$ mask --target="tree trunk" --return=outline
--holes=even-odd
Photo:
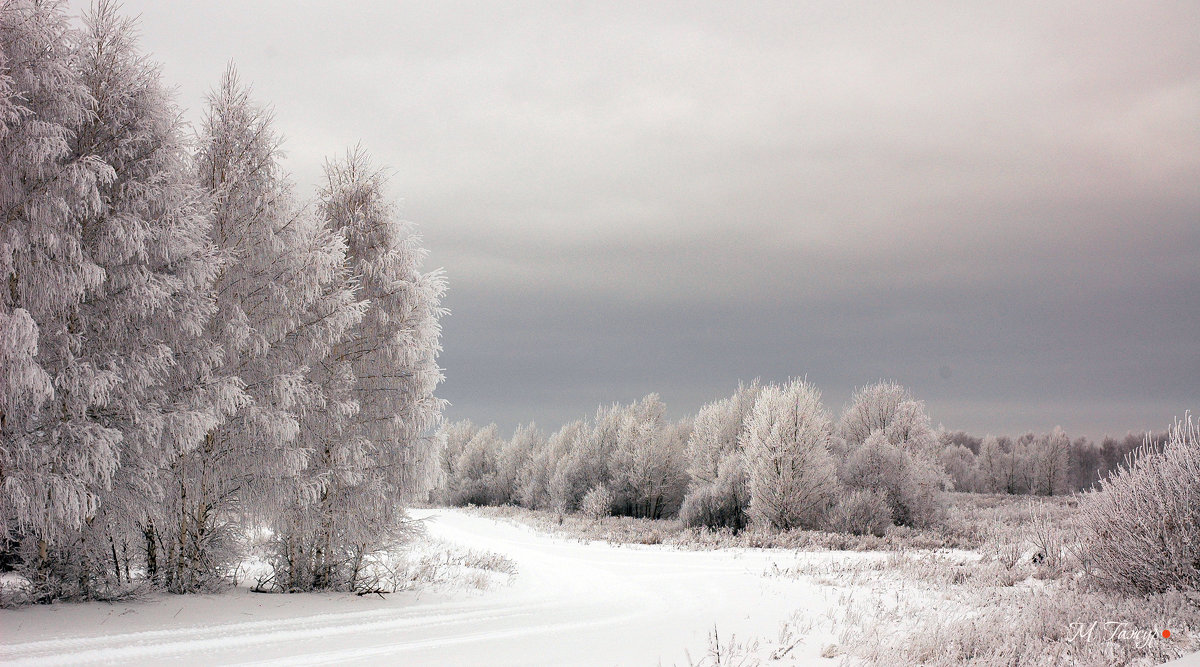
[[[147,577],[155,584],[159,583],[159,579],[157,563],[157,544],[155,538],[155,530],[152,522],[147,524],[144,530],[144,534],[146,541],[145,554],[147,570]]]
[[[120,562],[115,545],[115,541],[113,537],[109,535],[111,553],[115,575],[118,583],[120,583],[122,575]]]

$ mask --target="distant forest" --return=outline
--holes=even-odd
[[[1033,481],[1039,437],[1031,432],[1018,436],[980,437],[962,431],[942,432],[939,437],[943,446],[942,461],[954,481],[956,490],[1020,494],[1040,493]],[[1069,441],[1067,452],[1067,475],[1065,488],[1056,489],[1057,493],[1083,491],[1094,488],[1099,481],[1106,479],[1127,459],[1136,459],[1143,444],[1148,445],[1148,451],[1160,451],[1168,439],[1168,431],[1139,435],[1131,432],[1120,438],[1106,436],[1098,444],[1084,436]],[[984,451],[991,440],[995,450]],[[959,447],[970,452],[968,457]],[[999,472],[1007,469],[1008,474]]]

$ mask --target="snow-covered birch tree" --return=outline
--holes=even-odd
[[[277,523],[276,535],[287,556],[281,560],[287,570],[288,588],[356,587],[361,559],[391,542],[405,524],[401,501],[425,496],[437,480],[443,441],[438,431],[444,402],[433,394],[443,376],[435,361],[440,348],[441,299],[447,286],[441,272],[421,272],[426,253],[410,225],[398,220],[386,193],[384,177],[360,148],[341,161],[328,162],[319,207],[327,233],[346,243],[344,271],[365,301],[358,320],[318,355],[311,355],[312,377],[324,390],[316,412],[301,422],[301,439],[311,453],[304,475],[307,489],[293,499],[287,521]],[[489,471],[471,470],[470,492],[493,500],[495,443],[489,442]],[[303,564],[297,577],[292,563]]]
[[[906,388],[894,382],[880,382],[857,390],[842,415],[838,428],[844,453],[839,473],[843,482],[851,488],[870,490],[885,495],[894,520],[906,525],[927,525],[940,519],[945,502],[942,492],[951,484],[939,458],[939,440],[922,401],[916,400]]]
[[[210,98],[198,151],[197,170],[199,181],[212,199],[212,239],[225,260],[216,282],[216,313],[206,334],[221,345],[224,362],[220,377],[242,384],[249,401],[221,426],[208,431],[199,448],[175,452],[171,467],[176,484],[171,497],[173,520],[164,541],[171,563],[168,580],[174,590],[191,590],[205,586],[229,566],[235,553],[239,522],[260,507],[273,507],[293,497],[310,453],[298,437],[305,412],[323,405],[322,384],[310,377],[311,365],[322,359],[362,317],[362,309],[346,276],[346,247],[341,235],[330,232],[312,212],[295,204],[290,184],[279,168],[280,141],[273,130],[270,112],[254,103],[231,66]]]
[[[546,446],[546,436],[537,427],[534,422],[517,426],[511,439],[503,445],[497,459],[497,467],[498,483],[503,490],[503,502],[508,503],[520,501],[520,491],[527,482],[533,458]]]
[[[448,287],[442,270],[422,271],[428,252],[410,224],[400,220],[385,192],[385,179],[363,150],[353,150],[343,160],[326,164],[326,185],[321,194],[320,208],[328,227],[346,238],[349,268],[370,308],[348,338],[335,347],[330,360],[348,365],[354,379],[352,394],[361,407],[352,420],[352,434],[371,443],[373,464],[386,474],[382,481],[394,497],[406,500],[424,495],[434,486],[442,442],[438,430],[446,402],[434,393],[444,376],[436,361],[441,348],[441,319],[447,312],[440,303]]]
[[[164,449],[177,441],[197,442],[218,417],[211,404],[173,381],[174,375],[210,369],[215,361],[212,348],[199,338],[212,309],[212,281],[219,264],[209,241],[204,195],[193,183],[179,116],[153,64],[137,52],[132,23],[120,18],[111,4],[102,2],[85,19],[84,31],[71,30],[58,3],[10,2],[3,7],[4,116],[4,231],[0,244],[7,285],[2,313],[5,365],[2,469],[5,525],[37,543],[24,559],[37,586],[60,586],[40,593],[48,596],[82,594],[131,578],[130,553],[145,553],[145,570],[152,575],[157,565],[153,550],[151,517],[161,505],[160,475]]]
[[[599,406],[592,422],[574,439],[570,441],[570,450],[557,461],[549,482],[550,501],[553,506],[562,511],[576,511],[587,492],[598,485],[608,484],[612,477],[611,456],[617,446],[620,431],[627,416],[628,407],[617,404]]]
[[[566,511],[565,507],[554,502],[554,496],[559,494],[552,494],[552,484],[558,464],[569,456],[580,439],[588,437],[590,428],[584,420],[575,420],[564,425],[547,439],[544,447],[532,456],[528,464],[524,483],[520,490],[520,502],[527,507],[537,509],[554,509],[560,512]]]
[[[892,444],[932,456],[936,455],[938,441],[936,432],[922,402],[915,399],[909,390],[895,382],[879,382],[856,390],[849,405],[844,410],[838,425],[838,432],[849,453],[864,442],[875,431],[882,431]]]
[[[25,556],[38,595],[57,595],[52,568],[52,552],[77,539],[78,532],[94,517],[102,495],[109,490],[120,459],[121,431],[98,420],[96,413],[109,407],[119,371],[92,358],[80,314],[81,303],[105,281],[105,273],[86,248],[84,221],[102,209],[99,185],[113,182],[113,170],[96,156],[74,151],[76,138],[89,113],[93,99],[79,77],[77,37],[59,3],[13,0],[0,7],[0,213],[4,220],[0,230],[0,329],[4,330],[0,353],[5,362],[0,378],[0,527],[5,535],[23,537]]]
[[[702,407],[696,415],[692,432],[688,440],[688,472],[695,482],[714,482],[718,476],[723,460],[740,451],[740,443],[745,427],[745,418],[751,411],[761,388],[758,378],[749,384],[740,383],[736,391],[732,396],[709,403]]]
[[[122,433],[120,459],[113,483],[82,535],[80,568],[121,581],[130,579],[129,551],[144,552],[147,570],[156,570],[152,527],[161,514],[163,494],[161,473],[175,447],[193,447],[238,403],[240,393],[196,385],[196,376],[207,376],[219,361],[213,344],[202,337],[213,310],[213,282],[221,264],[211,241],[206,197],[194,182],[179,112],[161,80],[157,66],[137,51],[134,22],[120,17],[113,3],[101,2],[86,18],[78,49],[79,74],[90,95],[89,111],[73,142],[74,156],[98,158],[113,172],[99,184],[101,206],[79,215],[85,250],[104,272],[105,280],[90,291],[78,310],[79,327],[87,342],[79,355],[93,366],[111,369],[118,375],[105,408],[92,411],[99,422]],[[188,377],[188,387],[176,381]]]
[[[1051,495],[1063,493],[1068,489],[1070,464],[1070,453],[1071,443],[1069,438],[1060,427],[1056,427],[1051,433],[1042,435],[1032,442],[1029,447],[1030,463],[1030,492],[1043,495]]]

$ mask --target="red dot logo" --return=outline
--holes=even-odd
[[[1162,634],[1163,638],[1168,639],[1170,638],[1171,634],[1170,630],[1165,628],[1162,632]]]

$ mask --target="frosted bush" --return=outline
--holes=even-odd
[[[613,494],[605,485],[601,484],[589,490],[585,495],[582,501],[580,509],[584,515],[594,519],[598,519],[611,514],[613,499]]]
[[[876,430],[864,443],[851,453],[843,464],[839,476],[849,488],[876,490],[885,498],[895,522],[902,525],[927,526],[940,522],[945,510],[942,490],[948,479],[938,463],[919,452],[909,452],[890,442],[884,432]]]
[[[867,489],[850,490],[832,506],[826,518],[828,526],[832,531],[850,533],[856,535],[873,535],[882,537],[893,520],[893,514],[884,494],[878,491]]]
[[[1101,482],[1100,490],[1087,493],[1081,499],[1082,532],[1087,540],[1096,578],[1116,587],[1146,593],[1173,591],[1200,591],[1200,430],[1189,415],[1186,420],[1175,424],[1161,453],[1153,453],[1148,442],[1109,478]]]

